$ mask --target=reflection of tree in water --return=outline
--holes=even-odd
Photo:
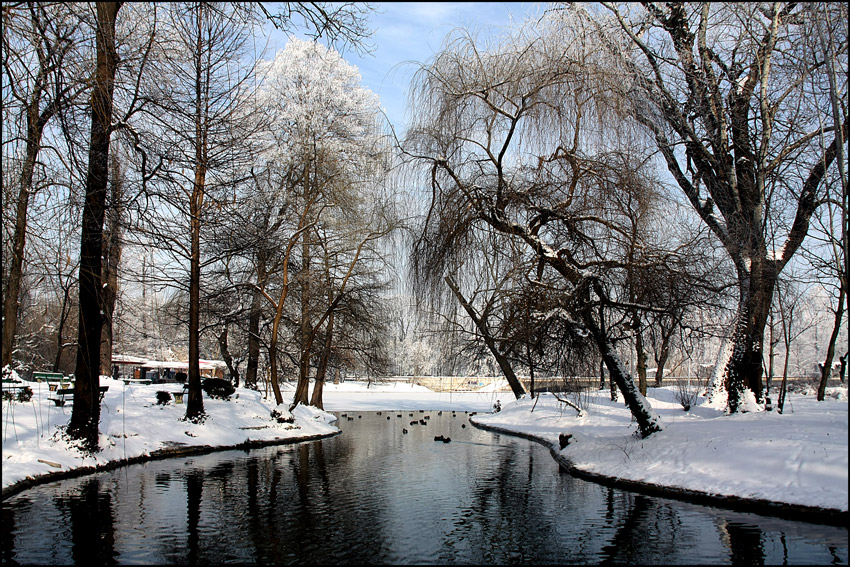
[[[2,521],[2,529],[0,531],[0,557],[3,565],[7,565],[18,564],[15,560],[15,539],[14,535],[16,532],[15,518],[17,513],[21,510],[22,506],[16,506],[14,511],[10,506],[3,506],[0,512],[0,518]]]
[[[609,489],[608,521],[617,529],[608,544],[601,548],[602,564],[651,564],[657,562],[659,557],[676,558],[681,554],[683,540],[682,536],[683,524],[675,509],[662,501],[637,494],[623,493],[627,498],[621,499],[622,517],[617,518],[615,503],[613,499],[613,489]]]
[[[199,560],[200,544],[199,528],[201,513],[201,505],[204,481],[204,472],[197,470],[191,470],[185,477],[187,504],[187,560],[190,565],[197,565]]]
[[[74,564],[116,564],[116,556],[114,537],[114,519],[111,493],[105,489],[101,491],[99,478],[91,478],[82,484],[79,493],[69,496],[56,497],[56,507],[66,513],[71,535],[71,553]],[[4,521],[4,531],[7,529]]]
[[[721,540],[728,548],[730,555],[730,560],[733,565],[765,565],[765,552],[762,531],[754,525],[737,522],[722,520],[720,526]]]

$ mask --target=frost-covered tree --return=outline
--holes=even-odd
[[[275,197],[270,204],[272,210],[291,215],[288,222],[277,223],[285,234],[278,282],[267,281],[271,273],[256,281],[275,311],[269,343],[272,384],[277,402],[282,401],[277,384],[277,348],[286,302],[292,284],[296,282],[300,308],[296,320],[298,380],[294,403],[306,403],[312,346],[318,328],[328,322],[367,244],[386,232],[392,222],[381,205],[386,201],[377,190],[386,167],[386,148],[380,122],[377,96],[360,85],[358,70],[344,61],[338,53],[319,44],[292,38],[272,61],[260,65],[263,82],[257,100],[268,118],[267,150],[261,156],[268,194]],[[318,262],[316,247],[321,247],[324,260],[345,254],[341,266],[338,287],[330,296],[322,281],[329,281],[330,269],[326,261]],[[271,284],[277,285],[278,292],[274,298],[267,292]],[[289,269],[298,268],[291,281]]]

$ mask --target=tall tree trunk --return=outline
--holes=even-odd
[[[823,364],[822,373],[817,392],[817,400],[822,402],[825,398],[825,391],[828,381],[831,376],[833,361],[835,354],[835,347],[839,333],[843,316],[846,296],[845,290],[845,286],[840,285],[838,305],[835,314],[834,324],[827,350],[825,361]]]
[[[248,352],[245,378],[244,382],[245,388],[257,389],[257,375],[260,351],[260,340],[259,336],[261,308],[260,304],[261,300],[261,296],[259,290],[253,290],[251,306],[248,323]]]
[[[308,399],[310,362],[313,338],[313,329],[310,317],[310,277],[309,273],[310,265],[310,243],[305,233],[302,248],[301,315],[299,371],[298,380],[293,401],[293,406],[299,403],[308,404]]]
[[[123,213],[123,176],[117,159],[113,156],[111,160],[112,165],[111,184],[111,207],[106,214],[106,221],[107,227],[104,243],[103,262],[103,282],[104,324],[101,343],[101,354],[100,371],[101,375],[112,375],[113,331],[114,312],[118,294],[118,272],[123,245],[121,224]]]
[[[482,337],[491,353],[492,353],[510,386],[514,395],[518,399],[525,394],[525,390],[513,370],[510,363],[504,355],[499,350],[494,339],[488,329],[485,321],[482,321],[474,309],[463,296],[454,280],[448,275],[445,279],[448,286],[472,320]]]
[[[23,270],[24,250],[26,241],[28,202],[33,189],[32,184],[34,171],[37,155],[40,149],[41,131],[37,129],[37,125],[30,124],[32,112],[28,112],[28,135],[26,153],[17,201],[15,229],[13,238],[12,257],[8,259],[10,263],[6,286],[3,309],[2,366],[11,365],[17,324],[20,288]]]
[[[44,128],[66,102],[64,96],[67,89],[56,86],[55,99],[42,109],[43,94],[51,87],[49,83],[51,74],[60,69],[65,54],[70,48],[71,42],[63,38],[54,43],[44,35],[46,22],[40,19],[46,16],[41,6],[31,2],[30,9],[34,31],[38,35],[39,69],[32,69],[33,83],[31,97],[25,106],[26,136],[24,159],[20,175],[15,215],[15,224],[10,258],[4,258],[3,275],[6,281],[3,303],[3,317],[0,367],[11,365],[17,327],[20,288],[23,271],[25,245],[28,222],[28,207],[30,196],[34,193],[33,182],[34,172],[41,146]]]
[[[191,216],[190,227],[191,233],[190,275],[189,292],[189,328],[188,393],[186,418],[190,420],[197,420],[202,417],[205,412],[204,408],[199,363],[200,351],[199,347],[200,335],[200,220],[203,202],[205,175],[205,167],[201,163],[196,167],[195,182],[190,206]]]
[[[101,311],[102,307],[102,235],[108,177],[108,164],[115,74],[117,63],[115,40],[115,27],[117,14],[121,6],[121,2],[97,2],[96,7],[97,19],[96,42],[96,70],[91,100],[92,114],[89,154],[81,239],[79,278],[79,307],[78,348],[75,375],[75,393],[72,414],[67,431],[72,438],[83,441],[86,448],[93,451],[98,447],[98,427],[100,414],[99,383],[100,350],[102,327]]]
[[[195,98],[194,179],[190,201],[190,236],[191,242],[190,257],[189,304],[188,394],[186,408],[186,419],[196,421],[205,414],[199,364],[200,350],[200,235],[206,187],[206,177],[208,165],[208,147],[209,121],[207,105],[209,105],[209,79],[210,71],[205,62],[205,54],[209,49],[204,40],[204,12],[208,8],[201,4],[194,6],[196,13],[196,43],[193,62],[195,74],[194,94]]]

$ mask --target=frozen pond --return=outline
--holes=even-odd
[[[118,563],[125,564],[314,563],[364,563],[511,564],[515,563],[728,564],[848,564],[848,533],[846,529],[768,518],[629,493],[583,481],[560,472],[547,449],[534,442],[475,429],[464,412],[407,411],[345,412],[339,423],[344,433],[322,441],[153,462],[33,488],[3,503],[2,558],[4,564]],[[435,436],[450,437],[450,443],[435,441]]]

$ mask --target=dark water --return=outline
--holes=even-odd
[[[555,564],[596,563],[633,564],[848,564],[848,533],[846,529],[767,518],[623,492],[573,478],[560,471],[546,449],[533,442],[478,430],[468,424],[466,413],[386,412],[350,413],[339,421],[343,435],[313,443],[161,461],[37,487],[2,504],[2,559],[4,564],[122,563],[127,564],[318,563]],[[428,426],[408,424],[429,414]],[[436,434],[451,437],[451,443],[434,442]]]

